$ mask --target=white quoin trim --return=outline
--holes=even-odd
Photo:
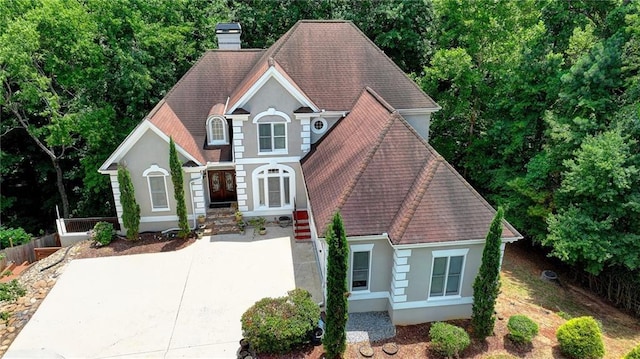
[[[391,295],[389,300],[394,303],[406,302],[407,298],[405,291],[409,285],[409,281],[407,278],[407,274],[410,270],[410,266],[408,262],[413,251],[409,249],[398,249],[394,248],[392,274],[392,278],[390,290]]]

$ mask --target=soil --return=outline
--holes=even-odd
[[[195,242],[195,238],[192,236],[185,239],[163,235],[158,232],[151,233],[140,233],[138,241],[131,241],[119,236],[108,245],[104,246],[99,246],[91,241],[87,241],[80,243],[80,252],[76,258],[89,258],[149,253],[167,252],[181,249],[187,247]]]

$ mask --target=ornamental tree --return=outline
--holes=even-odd
[[[182,166],[179,160],[175,144],[172,138],[170,138],[170,166],[172,182],[174,187],[174,195],[177,205],[177,214],[179,222],[179,237],[186,238],[190,231],[190,230],[187,218],[187,213],[184,194],[183,177],[183,173]]]
[[[483,253],[481,266],[473,285],[474,297],[472,309],[472,324],[474,329],[474,333],[477,338],[483,339],[493,334],[495,319],[494,311],[497,298],[499,293],[500,283],[499,273],[500,269],[501,245],[501,238],[503,226],[502,222],[504,215],[503,209],[500,207],[491,223],[486,239]]]
[[[344,225],[340,213],[336,212],[326,232],[326,239],[328,246],[327,277],[327,283],[326,330],[323,339],[323,344],[327,358],[336,358],[341,357],[346,348],[346,327],[348,316],[348,306],[347,297],[348,293],[347,282],[348,258],[349,250]]]
[[[118,167],[118,180],[120,191],[120,202],[122,206],[123,212],[122,216],[123,224],[126,229],[126,237],[130,240],[137,240],[138,238],[140,219],[140,207],[137,203],[135,197],[135,192],[129,172],[124,166],[120,165]]]

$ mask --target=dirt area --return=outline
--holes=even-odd
[[[595,296],[562,280],[563,276],[562,269],[524,242],[507,246],[502,271],[502,286],[496,309],[498,319],[495,326],[494,335],[483,341],[472,340],[471,346],[462,353],[461,358],[479,359],[502,354],[501,358],[565,358],[560,353],[555,334],[558,327],[565,322],[567,318],[589,315],[602,323],[606,351],[605,358],[619,359],[640,342],[640,324],[638,320],[616,309]],[[391,339],[371,344],[374,352],[374,358],[440,358],[430,350],[428,335],[430,324],[397,327],[397,336]],[[507,321],[510,316],[517,314],[527,315],[539,325],[541,331],[530,346],[515,346],[508,339]],[[299,351],[285,356],[275,356],[267,358],[323,358],[322,346],[315,347],[307,346]],[[357,359],[364,358],[359,352],[360,347],[368,343],[349,344],[344,359]],[[554,270],[560,275],[560,284],[540,280],[541,270]],[[383,352],[382,345],[388,342],[395,342],[399,349],[398,353],[392,356]],[[450,323],[463,327],[471,334],[470,320],[458,320]]]
[[[158,233],[142,233],[139,240],[135,241],[130,241],[124,238],[119,237],[106,246],[99,246],[91,241],[85,241],[79,244],[79,250],[80,252],[76,258],[89,258],[126,255],[136,254],[164,252],[173,251],[185,248],[195,242],[195,238],[191,237],[187,239],[165,236]]]

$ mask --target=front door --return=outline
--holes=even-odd
[[[208,171],[210,198],[211,202],[228,202],[237,200],[235,177],[235,170],[221,170],[217,171]]]

